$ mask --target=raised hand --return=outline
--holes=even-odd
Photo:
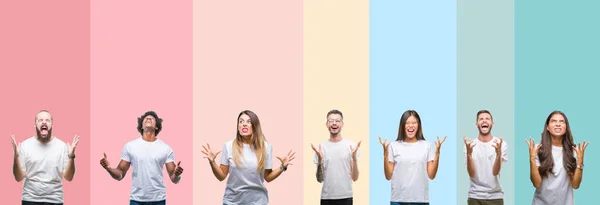
[[[362,141],[359,141],[356,147],[354,149],[350,144],[350,149],[352,153],[352,159],[356,159],[357,152],[360,146]]]
[[[384,152],[384,153],[387,152],[389,147],[390,143],[387,139],[383,140],[381,139],[383,138],[379,137],[378,136],[380,144],[383,146]]]
[[[275,158],[279,159],[283,167],[287,167],[294,158],[295,152],[292,151],[294,150],[290,150],[287,155],[287,156],[283,157],[279,157],[279,156]]]
[[[441,146],[445,141],[447,137],[448,136],[444,136],[443,140],[440,141],[439,135],[438,137],[437,135],[437,139],[434,143],[436,147],[436,153],[439,153],[440,151]]]
[[[18,144],[16,143],[15,136],[13,135],[11,135],[11,142],[13,147],[15,159],[16,158],[19,156],[19,151],[20,143]]]
[[[469,157],[472,153],[473,149],[473,147],[476,145],[473,140],[468,140],[468,139],[465,135],[464,140],[463,138],[466,148],[467,154]]]
[[[583,141],[583,143],[577,143],[577,146],[573,146],[573,149],[576,151],[578,160],[581,164],[583,164],[584,154],[585,150],[589,144],[589,142]]]
[[[177,177],[181,175],[183,171],[183,169],[180,165],[181,161],[180,160],[177,164],[175,169],[173,173],[175,177]]]
[[[105,169],[110,169],[110,165],[108,159],[107,161],[107,157],[105,153],[104,152],[104,156],[100,161],[101,166]]]
[[[534,141],[530,136],[530,138],[528,141],[527,139],[525,140],[528,145],[529,149],[530,158],[533,159],[536,157],[539,149],[542,145],[540,142],[540,144],[536,146]]]
[[[76,135],[75,136],[72,143],[70,145],[67,141],[67,145],[69,150],[69,156],[70,158],[74,158],[75,156],[75,150],[79,141],[80,136]]]
[[[221,151],[219,151],[215,153],[212,151],[210,146],[207,142],[206,146],[202,145],[202,146],[204,150],[201,150],[201,152],[205,155],[204,158],[208,159],[211,163],[215,161],[215,159],[220,152],[221,154]]]
[[[501,156],[502,154],[501,148],[503,140],[503,139],[500,135],[499,139],[494,141],[491,146],[495,148],[496,156]]]
[[[316,155],[317,155],[319,164],[323,163],[322,162],[323,157],[322,152],[322,150],[320,144],[318,150],[312,143],[311,146]]]

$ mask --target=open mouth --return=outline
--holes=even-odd
[[[42,125],[40,128],[40,134],[45,135],[49,134],[48,133],[48,126],[46,125]]]
[[[489,125],[487,124],[482,124],[481,127],[482,130],[489,130]]]
[[[242,128],[242,132],[245,133],[249,132],[248,131],[248,128]]]
[[[412,135],[410,136],[414,135],[416,130],[412,128],[411,128],[407,129],[407,131],[408,135]]]
[[[562,128],[557,127],[555,129],[554,127],[554,131],[557,133],[560,133],[562,130]]]
[[[333,132],[337,132],[339,129],[339,127],[331,127],[331,129]]]

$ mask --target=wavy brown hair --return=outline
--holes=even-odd
[[[405,126],[407,121],[410,116],[414,116],[417,119],[418,127],[416,135],[417,140],[425,140],[424,136],[423,136],[421,120],[419,115],[418,114],[415,110],[406,110],[401,117],[400,123],[399,125],[398,136],[397,141],[404,141],[406,138]]]
[[[542,146],[538,151],[538,157],[540,164],[538,168],[541,177],[543,178],[547,177],[549,173],[553,173],[554,163],[552,152],[552,137],[550,133],[547,129],[549,125],[551,119],[553,115],[558,114],[562,115],[565,119],[566,131],[562,138],[563,155],[562,158],[563,162],[563,166],[569,175],[573,174],[576,168],[576,160],[574,157],[573,150],[572,146],[574,145],[573,137],[567,117],[563,112],[559,111],[554,111],[547,117],[543,131],[541,134],[541,142]]]
[[[263,134],[258,116],[253,112],[249,110],[245,110],[240,112],[237,118],[237,125],[239,122],[240,117],[244,114],[249,115],[253,132],[251,138],[250,148],[255,151],[258,164],[257,165],[257,173],[263,173],[266,162],[267,155],[265,145],[266,140]],[[241,158],[243,155],[243,138],[236,126],[236,141],[235,139],[232,147],[233,151],[232,155],[236,166],[241,167],[242,165]]]

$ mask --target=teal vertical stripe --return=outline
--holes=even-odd
[[[591,140],[591,144],[585,154],[585,170],[581,187],[575,191],[575,204],[598,204],[594,187],[600,180],[600,176],[596,175],[600,170],[599,161],[594,159],[600,155],[600,140],[598,140],[598,122],[600,99],[597,89],[600,88],[600,59],[600,27],[598,23],[600,18],[600,1],[515,1],[515,127],[517,146],[515,152],[516,156],[515,178],[516,204],[530,204],[533,196],[534,190],[529,178],[528,150],[524,140],[532,135],[538,143],[547,115],[554,110],[560,110],[565,112],[570,122],[575,141]]]
[[[495,124],[491,133],[497,137],[502,136],[508,145],[508,152],[509,161],[502,164],[501,175],[501,184],[505,192],[504,201],[506,205],[514,205],[514,150],[522,146],[521,141],[515,141],[514,134],[514,29],[513,17],[514,7],[513,1],[491,1],[457,0],[457,7],[457,134],[456,141],[457,151],[455,155],[457,159],[457,204],[466,204],[468,195],[469,179],[465,164],[465,160],[463,152],[464,144],[462,140],[463,135],[473,139],[477,137],[478,132],[475,126],[476,120],[476,114],[479,110],[486,109],[490,111],[494,119]]]

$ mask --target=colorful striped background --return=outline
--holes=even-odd
[[[155,110],[166,121],[160,137],[173,147],[185,170],[182,183],[174,185],[166,179],[169,204],[221,204],[225,183],[215,179],[200,150],[206,142],[219,151],[227,140],[233,140],[235,118],[241,110],[250,109],[258,114],[275,156],[282,156],[290,150],[296,151],[296,158],[289,170],[268,185],[271,204],[318,205],[321,185],[315,179],[316,168],[310,146],[326,140],[325,114],[332,109],[340,109],[345,115],[344,137],[356,142],[361,141],[360,178],[355,184],[354,204],[389,204],[390,184],[383,176],[382,151],[377,136],[391,140],[396,139],[400,115],[407,109],[416,109],[422,117],[422,127],[427,140],[449,136],[443,147],[438,175],[430,184],[431,204],[466,204],[469,183],[464,162],[462,136],[476,137],[475,114],[480,109],[490,109],[495,119],[494,135],[503,137],[509,146],[509,161],[503,165],[501,179],[505,192],[505,204],[529,204],[535,191],[530,182],[525,139],[531,136],[538,140],[545,119],[552,110],[563,110],[569,118],[576,141],[592,140],[586,155],[584,181],[575,194],[577,204],[593,204],[593,184],[600,182],[600,177],[594,175],[600,168],[595,159],[600,153],[595,141],[599,98],[596,90],[600,85],[600,53],[599,1],[579,0],[566,2],[530,1],[397,1],[387,0],[329,1],[307,0],[235,2],[219,1],[153,1],[75,0],[31,1],[0,0],[0,93],[4,98],[0,111],[1,136],[7,137],[0,161],[4,166],[0,181],[4,185],[4,204],[19,204],[22,185],[14,181],[11,173],[12,153],[9,137],[14,133],[20,142],[35,134],[31,121],[39,109],[50,109],[55,117],[55,135],[68,142],[76,134],[81,135],[75,180],[65,183],[65,203],[70,204],[125,204],[129,198],[130,174],[121,182],[112,180],[99,164],[102,153],[106,152],[112,164],[117,164],[121,146],[137,136],[135,119],[146,110]]]

